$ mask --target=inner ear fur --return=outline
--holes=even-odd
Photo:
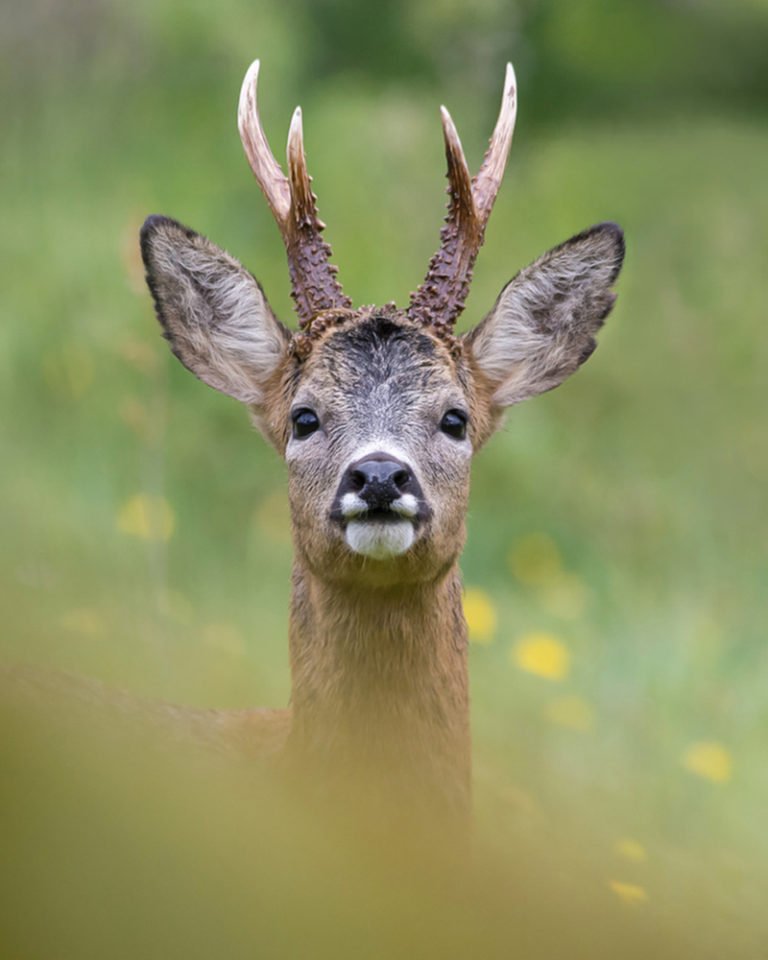
[[[157,315],[173,352],[188,369],[210,386],[247,404],[258,405],[263,402],[265,387],[285,355],[290,337],[289,331],[276,319],[258,282],[239,262],[201,235],[166,217],[150,216],[144,224],[140,235],[142,256]]]
[[[465,339],[474,360],[492,390],[492,405],[501,408],[555,388],[584,363],[596,348],[595,335],[613,306],[616,296],[611,290],[622,266],[625,248],[622,230],[615,223],[601,223],[575,236],[546,253],[515,276],[502,291],[490,313]]]

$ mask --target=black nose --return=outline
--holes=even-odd
[[[406,465],[387,456],[373,454],[363,460],[353,463],[348,469],[342,484],[343,490],[357,493],[371,509],[388,507],[392,502],[405,493],[415,492],[416,484],[412,473]]]

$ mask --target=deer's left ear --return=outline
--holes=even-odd
[[[240,263],[204,237],[166,217],[150,216],[141,230],[141,247],[148,284],[152,293],[158,318],[174,353],[185,366],[207,384],[232,397],[257,407],[263,402],[265,387],[287,352],[290,334],[275,317],[258,282]]]
[[[625,250],[622,230],[614,223],[603,223],[583,232],[545,254],[518,274],[502,291],[491,313],[465,337],[476,364],[492,389],[491,404],[497,408],[502,408],[558,386],[588,358],[597,346],[594,336],[613,306],[616,296],[610,289],[621,268]]]

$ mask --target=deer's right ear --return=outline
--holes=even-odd
[[[240,263],[202,236],[167,217],[150,216],[141,229],[141,247],[147,282],[153,296],[157,315],[174,354],[195,375],[214,388],[245,403],[258,405],[263,402],[265,385],[275,372],[289,347],[290,333],[275,317],[258,282]]]
[[[502,291],[492,311],[466,338],[473,357],[491,390],[491,402],[496,411],[556,387],[583,364],[596,347],[595,336],[612,307],[616,298],[611,289],[620,271],[624,255],[623,233],[615,223],[601,223],[577,235],[545,254],[518,274]]]

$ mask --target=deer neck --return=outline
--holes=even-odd
[[[293,722],[288,749],[308,769],[331,771],[385,793],[394,789],[419,793],[430,802],[441,800],[443,805],[464,811],[468,807],[470,762],[466,628],[461,605],[461,584],[457,565],[433,582],[383,589],[356,589],[323,581],[299,564],[295,567],[291,623],[291,649]]]

